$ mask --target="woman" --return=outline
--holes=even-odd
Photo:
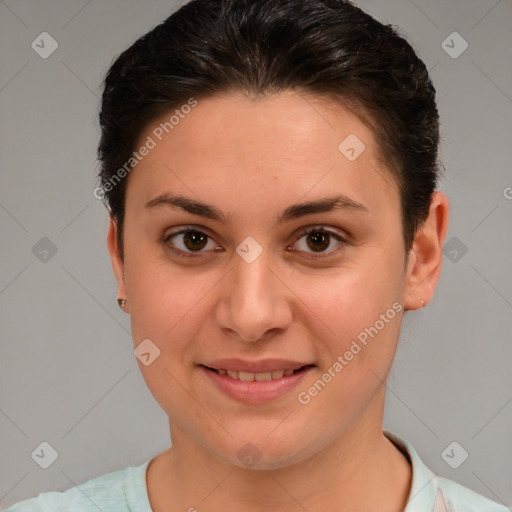
[[[499,512],[507,509],[448,479],[435,477],[408,442],[382,429],[386,378],[393,361],[404,311],[422,308],[432,300],[440,274],[449,211],[447,198],[436,189],[439,173],[438,152],[439,122],[434,90],[425,67],[405,39],[346,1],[334,0],[192,0],[119,56],[107,74],[101,107],[101,186],[95,192],[110,208],[108,245],[118,286],[119,306],[130,316],[136,356],[147,386],[169,418],[172,447],[140,466],[102,476],[62,493],[46,493],[11,507],[10,511],[102,510],[107,511],[332,510],[394,512]]]

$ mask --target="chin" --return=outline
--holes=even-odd
[[[274,470],[286,468],[305,460],[311,455],[311,447],[303,445],[303,439],[292,439],[288,436],[277,437],[271,441],[267,438],[267,432],[259,436],[252,436],[248,439],[247,435],[232,439],[228,442],[229,444],[222,447],[218,446],[211,450],[218,456],[227,462],[231,465],[250,470]]]

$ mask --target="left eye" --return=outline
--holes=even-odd
[[[311,254],[319,253],[323,255],[326,253],[329,255],[348,243],[348,241],[340,235],[334,232],[321,228],[312,228],[303,233],[299,240],[291,247],[296,247],[291,250],[308,252]],[[333,245],[338,248],[332,248]]]

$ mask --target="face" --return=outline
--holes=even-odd
[[[115,225],[111,227],[110,244],[121,295],[127,297],[135,348],[144,341],[145,361],[138,363],[149,389],[169,417],[174,444],[182,438],[239,467],[257,461],[256,468],[281,468],[319,453],[347,433],[381,425],[383,385],[395,352],[407,289],[399,194],[391,174],[379,160],[378,148],[370,129],[341,104],[324,98],[285,93],[261,100],[232,95],[201,100],[192,108],[183,110],[167,134],[159,124],[168,121],[172,112],[150,126],[141,137],[141,145],[152,139],[155,145],[128,175],[124,232],[124,261],[120,260],[114,241]]]

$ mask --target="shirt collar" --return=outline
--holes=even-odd
[[[442,492],[438,487],[437,477],[422,461],[414,448],[409,442],[390,432],[384,430],[383,433],[410,461],[412,468],[412,482],[407,505],[404,512],[448,512]]]

